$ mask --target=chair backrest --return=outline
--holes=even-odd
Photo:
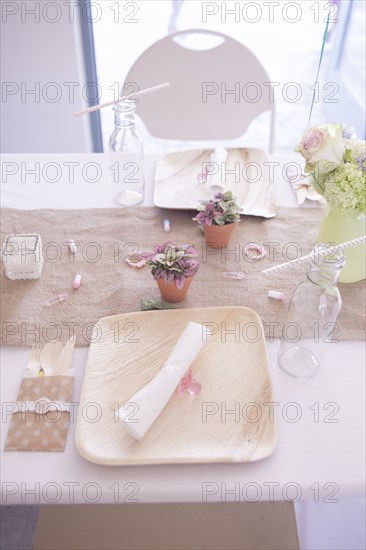
[[[135,88],[141,89],[165,82],[170,82],[170,88],[161,92],[145,96],[138,103],[136,112],[141,118],[150,134],[158,138],[181,140],[222,140],[237,139],[243,135],[253,120],[265,111],[271,111],[270,150],[273,144],[275,106],[273,100],[272,86],[266,71],[253,53],[237,41],[223,34],[211,31],[197,30],[187,30],[172,34],[155,43],[142,53],[129,71],[124,84],[125,93],[129,93]],[[191,50],[176,41],[191,34],[210,35],[221,38],[221,43],[216,47],[204,50]]]

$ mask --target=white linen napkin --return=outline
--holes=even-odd
[[[228,154],[226,149],[220,146],[217,146],[211,155],[210,160],[211,166],[209,165],[207,166],[208,170],[206,179],[205,188],[210,194],[214,194],[220,192],[224,192],[227,186],[222,182],[224,181],[223,174],[223,164],[226,162]]]
[[[158,417],[172,396],[180,381],[183,377],[208,339],[209,334],[205,328],[201,324],[190,322],[178,340],[165,364],[151,381],[134,395],[130,400],[122,405],[118,412],[118,416],[123,422],[125,428],[131,436],[138,440],[140,440]]]

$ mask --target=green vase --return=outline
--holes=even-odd
[[[318,236],[319,243],[342,243],[366,235],[366,215],[355,209],[339,209],[327,205]],[[345,267],[342,269],[339,281],[342,283],[352,283],[360,281],[366,277],[366,243],[361,244],[343,251],[346,259]]]

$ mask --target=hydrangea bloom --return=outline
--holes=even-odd
[[[324,196],[327,201],[335,207],[343,209],[357,209],[362,212],[366,212],[366,174],[355,163],[345,163],[333,172],[323,176]]]

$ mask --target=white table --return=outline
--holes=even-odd
[[[301,381],[287,376],[277,366],[278,341],[271,342],[267,340],[278,430],[278,447],[272,456],[262,461],[249,464],[172,465],[166,466],[105,467],[89,463],[79,456],[74,443],[75,422],[70,427],[66,450],[62,453],[1,453],[2,504],[29,503],[103,503],[126,502],[135,499],[142,503],[162,502],[217,502],[241,500],[292,500],[329,502],[363,495],[365,487],[365,398],[365,346],[363,342],[340,342],[329,346],[327,361],[317,378]],[[3,159],[2,206],[20,209],[113,207],[107,156],[101,155],[5,155]],[[7,403],[15,399],[29,351],[23,347],[1,346],[1,394],[3,406],[1,445],[3,449],[10,417],[3,414]],[[298,162],[296,157],[281,158],[271,157],[271,161],[280,163],[274,170],[276,203],[283,206],[297,206],[294,194],[281,174],[284,162]],[[78,398],[89,348],[77,348],[74,354],[75,381],[74,400]],[[155,157],[146,157],[147,206],[152,203]],[[82,170],[90,180],[99,175],[99,182],[83,182]],[[30,169],[40,173],[40,181],[33,175],[25,172]],[[75,169],[74,181],[69,177],[71,166]],[[49,181],[57,176],[58,181]]]

